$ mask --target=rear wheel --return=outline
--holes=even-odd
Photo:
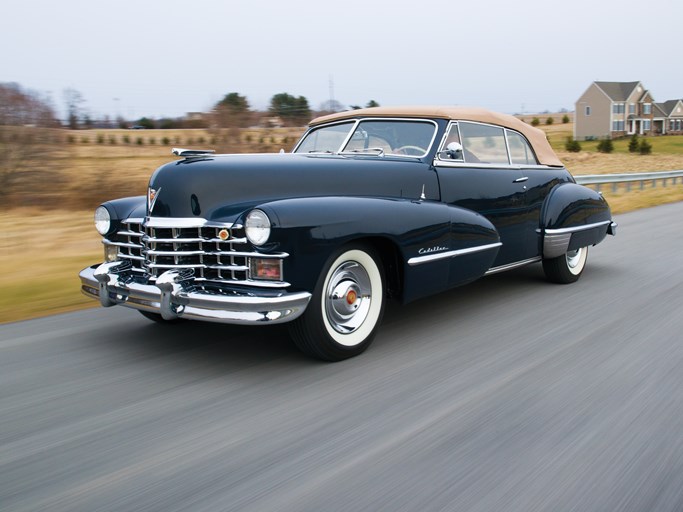
[[[385,300],[384,293],[385,287],[383,270],[381,262],[372,249],[364,246],[344,247],[333,254],[328,260],[322,271],[310,302],[304,314],[290,324],[290,333],[297,347],[309,356],[328,361],[339,361],[362,353],[371,343],[380,325],[384,310]]]
[[[573,251],[569,251],[563,255],[556,258],[548,259],[543,259],[543,268],[547,278],[551,281],[556,283],[565,284],[576,282],[580,277],[586,265],[587,257],[588,247],[583,247]]]

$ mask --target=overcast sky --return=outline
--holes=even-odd
[[[330,97],[330,81],[335,99],[344,105],[365,104],[372,99],[383,105],[432,104],[480,106],[509,113],[569,109],[593,80],[616,81],[642,81],[658,101],[683,97],[683,1],[679,0],[478,0],[346,1],[196,0],[189,2],[170,0],[31,0],[2,0],[2,27],[0,31],[0,82],[17,82],[24,87],[47,94],[63,116],[63,90],[70,87],[80,91],[92,117],[123,115],[127,118],[177,116],[186,112],[207,110],[230,91],[246,95],[253,108],[266,109],[273,94],[283,92],[305,96],[314,110]]]

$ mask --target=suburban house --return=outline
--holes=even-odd
[[[621,137],[634,134],[643,135],[663,135],[668,133],[683,134],[683,99],[671,100],[661,103],[656,103],[651,93],[639,82],[607,82],[597,81],[592,83],[575,104],[574,139],[584,140]]]

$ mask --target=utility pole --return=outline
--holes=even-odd
[[[329,105],[331,110],[335,109],[334,90],[334,86],[333,75],[330,74],[329,79]]]

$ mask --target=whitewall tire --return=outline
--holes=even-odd
[[[588,247],[583,247],[573,251],[569,251],[563,255],[556,258],[548,259],[543,259],[543,268],[547,278],[554,283],[567,284],[575,282],[579,279],[585,268],[587,259]]]
[[[313,357],[330,361],[337,361],[358,355],[370,345],[381,322],[385,303],[385,288],[382,262],[371,248],[363,246],[343,247],[331,255],[323,269],[310,303],[303,315],[290,324],[290,331],[295,342],[302,351]]]

